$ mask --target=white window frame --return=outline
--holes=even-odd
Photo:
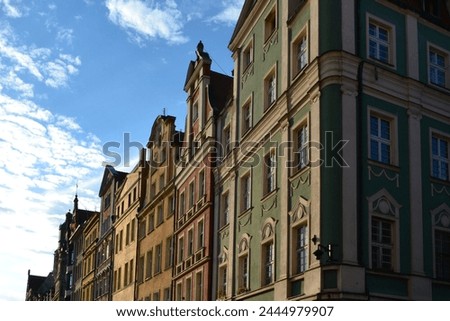
[[[396,30],[395,25],[379,18],[375,16],[368,14],[367,16],[366,31],[366,35],[367,41],[366,45],[367,49],[367,58],[373,61],[379,62],[387,66],[395,68],[396,66]],[[386,30],[388,35],[388,40],[385,42],[377,37],[371,37],[369,33],[370,28],[370,24],[375,25],[377,29],[381,28]],[[379,54],[379,46],[383,44],[387,46],[388,52],[388,56],[387,61],[382,60]],[[377,53],[376,57],[371,57],[370,52],[370,44],[371,40],[377,43]]]
[[[268,218],[264,223],[261,232],[261,286],[267,286],[274,283],[276,280],[275,266],[276,258],[275,227],[275,222],[272,218]],[[271,247],[271,251],[269,251],[270,258],[267,257],[267,253],[268,247]],[[268,276],[267,271],[270,270],[270,277]]]
[[[241,136],[244,136],[252,127],[252,110],[253,98],[252,96],[248,98],[242,106],[242,121],[241,132]],[[248,112],[247,114],[245,111],[246,109]]]
[[[263,89],[264,97],[264,111],[268,110],[269,109],[276,103],[277,99],[277,67],[276,65],[265,75],[264,80],[264,91]]]
[[[394,115],[373,107],[369,107],[367,117],[367,132],[368,140],[367,144],[368,148],[368,159],[378,162],[381,164],[398,166],[398,134],[397,117]],[[378,118],[389,122],[390,128],[390,137],[389,141],[390,151],[390,159],[388,163],[382,162],[380,150],[379,151],[378,159],[373,159],[371,153],[372,140],[371,129],[371,115]],[[373,138],[379,143],[383,143],[382,138],[378,139],[375,135]]]
[[[292,78],[295,79],[309,64],[309,55],[310,57],[309,51],[310,47],[309,42],[309,32],[308,23],[294,38],[291,44],[291,48],[292,66],[291,65]],[[301,43],[303,43],[306,45],[302,48]]]
[[[399,217],[400,217],[399,213],[401,206],[390,194],[387,190],[383,188],[378,192],[367,199],[369,208],[369,220],[368,224],[369,238],[369,264],[372,269],[385,271],[396,272],[400,271],[400,248]],[[390,224],[391,236],[391,244],[389,247],[386,243],[374,242],[372,239],[372,219],[380,220]],[[391,249],[391,266],[388,270],[381,267],[375,267],[372,255],[373,247],[383,248],[383,247]]]
[[[238,254],[238,284],[237,295],[241,294],[250,290],[250,262],[251,264],[250,257],[250,242],[251,238],[248,234],[244,234],[241,239],[239,243]],[[244,268],[246,265],[246,273],[244,273]]]
[[[446,136],[446,134],[435,130],[431,130],[430,137],[430,169],[431,177],[448,182],[450,179],[450,137]],[[439,141],[443,141],[447,143],[447,157],[445,157],[440,149]],[[433,144],[433,139],[438,139],[438,155],[434,155]],[[446,164],[447,168],[446,178],[441,170],[442,170],[442,164]],[[434,169],[434,165],[436,161],[438,164],[438,172],[435,176]]]
[[[254,45],[253,36],[252,38],[246,46],[242,53],[242,69],[244,73],[253,63],[254,59]]]
[[[430,85],[449,90],[450,88],[450,52],[436,45],[431,43],[427,43],[427,74],[428,82]],[[443,79],[444,83],[441,84],[432,80],[431,73],[432,68],[443,73]],[[444,67],[431,60],[431,54],[432,52],[443,57]]]
[[[276,6],[273,6],[265,17],[264,22],[264,43],[268,42],[272,37],[273,34],[276,33],[278,27],[278,23],[277,10]]]
[[[277,186],[277,155],[276,150],[275,148],[271,148],[271,149],[264,157],[264,165],[263,163],[264,171],[264,195],[270,194],[271,193],[276,190]]]
[[[310,137],[309,128],[309,124],[307,118],[306,120],[301,121],[299,125],[294,129],[295,145],[295,154],[293,158],[295,163],[294,172],[300,171],[309,166],[310,162],[310,144],[309,135]]]
[[[440,280],[450,281],[450,268],[448,271],[440,271],[440,267],[438,265],[438,259],[437,255],[438,251],[437,247],[436,232],[443,233],[450,237],[450,207],[444,203],[435,209],[431,211],[431,219],[433,223],[432,231],[433,245],[433,261],[434,277]],[[449,275],[440,275],[444,273],[445,272]]]
[[[252,184],[251,173],[250,171],[241,176],[240,181],[240,186],[242,198],[241,203],[241,212],[244,212],[248,210],[252,207]]]

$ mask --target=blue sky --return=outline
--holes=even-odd
[[[25,296],[27,272],[30,268],[32,274],[47,275],[53,267],[53,252],[57,246],[58,226],[72,205],[77,183],[81,209],[99,210],[98,190],[103,171],[102,161],[113,161],[103,153],[103,146],[109,142],[121,143],[121,148],[111,150],[124,156],[124,138],[127,134],[131,141],[146,144],[154,119],[166,109],[166,113],[177,117],[177,129],[183,129],[186,109],[183,87],[189,61],[195,59],[194,49],[200,39],[213,60],[213,70],[230,75],[234,64],[227,46],[244,0],[207,1],[203,0],[52,0],[0,0],[0,236],[0,300],[23,300]],[[129,171],[122,158],[119,169]],[[132,149],[131,158],[137,154]],[[128,166],[134,166],[133,158]]]

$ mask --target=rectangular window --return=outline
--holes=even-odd
[[[222,195],[222,215],[221,226],[224,226],[228,224],[229,222],[229,193],[227,192]]]
[[[205,173],[203,169],[199,174],[199,198],[201,198],[206,194],[205,191]]]
[[[153,301],[159,301],[160,299],[159,290],[158,292],[154,292],[153,295]]]
[[[127,286],[128,284],[128,280],[129,268],[129,264],[127,263],[125,263],[124,274],[124,286]]]
[[[129,264],[130,268],[129,273],[129,279],[128,284],[131,284],[134,280],[134,259],[131,259]]]
[[[372,217],[371,226],[371,237],[372,243],[371,247],[372,251],[372,268],[375,269],[392,270],[393,266],[393,223],[390,221],[381,219],[376,217]]]
[[[158,226],[163,223],[164,217],[164,213],[163,206],[162,204],[158,206],[157,211],[157,226]]]
[[[298,273],[302,273],[306,271],[307,265],[307,244],[308,240],[307,233],[307,226],[302,226],[296,229],[296,242],[295,246],[296,252],[296,272]]]
[[[139,239],[144,238],[146,234],[146,230],[147,226],[146,217],[144,217],[141,222],[137,223],[139,224]]]
[[[264,171],[265,181],[264,190],[265,194],[271,193],[271,192],[275,190],[276,186],[276,158],[275,151],[272,150],[270,153],[265,156],[264,161]]]
[[[275,103],[277,96],[276,83],[276,79],[275,70],[273,70],[265,79],[264,83],[265,101],[265,109],[269,108],[271,106]]]
[[[437,135],[432,135],[432,176],[439,179],[449,181],[449,141]]]
[[[193,233],[193,229],[190,229],[188,232],[188,254],[187,252],[188,257],[192,256],[193,254],[193,250],[194,246],[193,241],[194,243],[193,237],[194,237]]]
[[[219,268],[219,292],[218,294],[219,298],[223,298],[226,296],[227,290],[227,266],[225,265]]]
[[[146,268],[145,279],[150,278],[152,277],[153,259],[153,252],[152,250],[148,250],[146,254]]]
[[[182,283],[180,282],[181,283],[177,283],[176,288],[176,300],[181,301],[183,300],[182,289]]]
[[[292,44],[292,74],[294,78],[296,76],[308,65],[309,61],[308,42],[307,31],[305,30],[296,38]]]
[[[272,241],[265,243],[262,248],[263,250],[263,263],[263,285],[267,285],[272,283],[274,280],[274,245]]]
[[[128,245],[129,245],[131,236],[130,233],[130,224],[129,222],[126,226],[126,239],[125,244]]]
[[[157,244],[155,248],[155,274],[159,273],[161,272],[162,260],[162,244]]]
[[[196,301],[202,301],[203,299],[203,273],[201,272],[197,272],[195,278],[196,278],[195,283],[196,288],[195,291],[196,291],[195,298]]]
[[[265,19],[265,41],[269,40],[272,34],[275,32],[276,28],[276,11],[274,7],[272,10]]]
[[[441,87],[446,87],[446,64],[447,56],[442,53],[430,47],[429,52],[429,82],[432,84],[437,85]]]
[[[223,146],[224,156],[228,154],[231,150],[231,133],[230,128],[229,126],[225,128],[223,132]]]
[[[159,180],[159,189],[160,191],[164,189],[165,185],[165,175],[163,174],[161,174]]]
[[[199,108],[198,107],[198,103],[195,103],[192,108],[192,123],[194,123],[198,118],[198,112]]]
[[[136,223],[136,219],[132,219],[131,224],[131,230],[130,228],[131,234],[131,241],[132,243],[135,239],[135,235]]]
[[[393,42],[391,38],[392,38],[392,33],[391,28],[370,19],[368,27],[368,54],[370,58],[381,62],[387,64],[392,64],[391,58],[392,52],[391,54],[392,49],[391,47]]]
[[[243,71],[244,71],[252,64],[253,60],[253,41],[251,41],[244,50],[242,55],[243,63]]]
[[[139,259],[139,261],[137,273],[137,281],[138,283],[142,283],[143,282],[144,272],[144,267],[145,257],[143,256],[142,255]]]
[[[247,104],[246,102],[242,108],[242,135],[246,133],[251,127],[251,101],[247,102]]]
[[[249,268],[248,263],[249,265],[248,258],[248,254],[244,254],[239,257],[239,292],[242,291],[247,291],[249,288]]]
[[[192,286],[192,282],[191,278],[187,278],[186,280],[186,284],[185,299],[187,301],[191,301]]]
[[[435,260],[436,278],[446,280],[450,280],[450,232],[447,232],[440,230],[435,229]]]
[[[204,222],[205,221],[201,220],[198,222],[197,231],[198,235],[197,236],[197,249],[200,249],[204,247]]]
[[[152,233],[150,232],[154,231],[155,225],[155,215],[153,211],[152,214],[151,212],[149,216],[148,227],[148,233]]]
[[[391,158],[392,135],[391,134],[391,120],[372,114],[370,117],[370,159],[387,164],[391,164],[392,159]]]
[[[296,132],[296,160],[299,171],[300,170],[306,167],[309,163],[309,137],[308,128],[307,124],[303,124]]]
[[[173,237],[171,236],[166,239],[166,256],[165,263],[166,261],[165,268],[167,269],[173,266]]]
[[[251,192],[250,179],[250,175],[245,175],[241,180],[242,206],[241,204],[242,211],[244,211],[250,209],[251,205]]]
[[[184,238],[182,237],[180,237],[178,241],[178,263],[179,263],[183,262],[184,258]]]
[[[164,292],[163,296],[164,294],[163,300],[166,301],[171,301],[171,295],[170,288],[164,288]]]
[[[189,185],[189,209],[190,209],[194,206],[195,192],[195,183],[193,180]]]
[[[185,214],[185,195],[183,191],[180,195],[180,201],[179,205],[180,209],[179,207],[180,212],[179,216],[181,217],[182,216]]]
[[[175,209],[175,198],[172,194],[169,198],[169,202],[168,207],[169,205],[169,211],[168,216],[170,216],[174,213]]]

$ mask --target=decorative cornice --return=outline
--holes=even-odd
[[[379,177],[383,176],[388,180],[392,182],[392,181],[396,181],[396,187],[399,188],[399,174],[397,173],[394,174],[394,176],[389,176],[389,175],[385,169],[381,169],[380,173],[379,171],[378,173],[373,170],[371,166],[368,166],[368,171],[369,181],[372,180],[372,175],[379,178]]]

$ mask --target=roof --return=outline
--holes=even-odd
[[[210,102],[212,107],[214,111],[218,112],[225,108],[228,103],[232,97],[233,93],[233,78],[231,77],[217,72],[211,71],[210,78],[210,83],[208,87],[208,93]]]
[[[101,197],[107,191],[105,190],[110,183],[111,178],[113,178],[118,181],[123,181],[123,180],[127,175],[127,173],[119,171],[117,171],[114,167],[110,165],[106,165],[105,168],[104,173],[100,187],[99,194],[98,196]]]
[[[237,22],[231,38],[229,44],[231,44],[238,33],[242,27],[253,8],[256,3],[259,0],[245,0],[244,4]]]

